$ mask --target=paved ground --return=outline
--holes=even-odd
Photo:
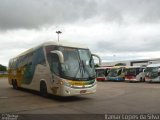
[[[95,114],[118,113],[127,113],[131,114],[138,113],[160,113],[160,84],[138,83],[113,82],[98,82],[98,86],[96,94],[93,94],[75,97],[69,97],[65,98],[59,97],[55,97],[55,96],[47,98],[44,98],[35,93],[32,93],[28,91],[20,90],[14,90],[8,83],[7,79],[0,79],[0,113],[8,113],[39,114],[73,114],[71,113],[78,114]]]

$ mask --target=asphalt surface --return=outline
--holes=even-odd
[[[30,114],[124,114],[122,113],[129,114],[143,114],[160,113],[160,84],[156,83],[139,83],[117,82],[98,82],[97,92],[94,94],[84,95],[72,97],[63,97],[51,96],[48,98],[44,98],[40,96],[37,92],[34,92],[26,90],[14,90],[8,83],[7,79],[3,78],[4,79],[0,79],[0,113],[7,113]]]

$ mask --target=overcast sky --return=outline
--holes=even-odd
[[[55,33],[57,30],[61,30],[60,41],[84,43],[88,45],[92,52],[98,54],[102,59],[104,61],[126,60],[150,58],[160,58],[160,0],[0,0],[0,64],[8,65],[9,59],[24,51],[41,43],[52,40],[57,42],[57,34]]]

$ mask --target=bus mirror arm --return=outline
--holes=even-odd
[[[101,59],[98,55],[94,54],[92,54],[92,56],[97,57],[99,60],[99,65],[103,64],[102,63],[102,60]]]
[[[65,63],[64,62],[64,57],[62,52],[57,50],[53,50],[55,51],[51,51],[51,53],[57,54],[59,58],[61,64]]]
[[[145,69],[143,69],[143,73],[145,73]]]

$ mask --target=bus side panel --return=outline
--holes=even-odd
[[[144,72],[140,72],[137,76],[137,81],[140,81],[141,79],[144,80],[145,78],[145,73]]]
[[[51,93],[51,89],[50,89],[52,85],[52,80],[51,82],[52,78],[52,77],[50,73],[51,73],[48,67],[44,65],[39,65],[41,64],[37,65],[35,71],[32,81],[29,85],[25,84],[22,84],[22,87],[25,88],[34,90],[39,91],[40,91],[40,81],[42,80],[46,83],[48,92]]]
[[[152,78],[146,77],[145,80],[146,78],[146,82],[160,82],[160,76],[155,77],[157,78]]]
[[[14,66],[11,66],[11,64],[13,64],[10,60],[9,64],[8,75],[8,81],[10,85],[12,85],[12,81],[15,80],[16,80],[17,84],[17,85],[19,88],[22,82],[23,76],[22,72],[23,70],[22,66],[21,68],[16,68],[15,66],[16,62],[15,61]]]

